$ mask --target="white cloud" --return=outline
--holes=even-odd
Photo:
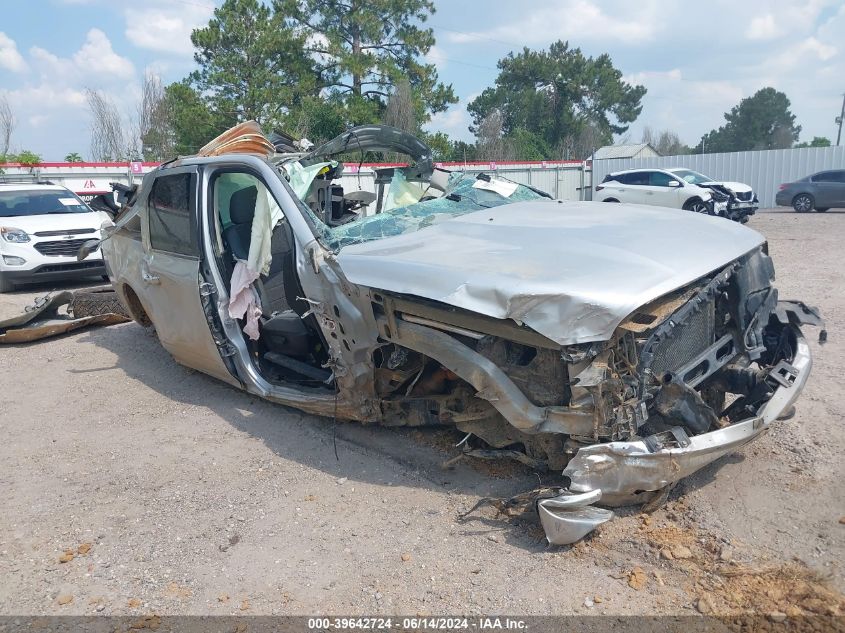
[[[79,74],[79,70],[72,59],[61,58],[45,49],[35,46],[30,49],[29,54],[31,64],[34,69],[43,79],[63,83],[76,80]]]
[[[7,92],[12,109],[19,114],[22,124],[16,135],[17,142],[47,155],[49,151],[32,144],[31,139],[44,135],[53,135],[47,142],[54,143],[57,128],[72,137],[87,128],[85,88],[103,89],[115,98],[121,108],[128,111],[138,85],[134,66],[130,60],[115,53],[109,39],[100,29],[89,29],[85,40],[77,51],[68,57],[61,57],[42,47],[34,46],[29,49],[27,60],[31,72],[21,75],[17,86],[8,86]],[[64,147],[49,157],[58,158]],[[62,146],[69,141],[64,139]]]
[[[681,69],[676,68],[668,71],[642,71],[624,76],[623,80],[632,85],[643,85],[647,87],[651,83],[661,80],[679,81],[683,78]]]
[[[134,75],[134,67],[131,61],[115,53],[110,41],[103,31],[93,28],[88,31],[85,43],[73,56],[73,60],[79,69],[96,73],[105,73],[117,78],[128,78]]]
[[[453,136],[465,136],[470,122],[470,118],[465,105],[461,103],[452,106],[445,111],[433,115],[431,120],[426,127],[433,131],[441,131]]]
[[[640,43],[653,40],[665,21],[660,17],[665,13],[654,0],[643,0],[637,3],[617,4],[608,12],[589,0],[564,0],[543,5],[531,4],[531,11],[524,11],[522,18],[487,30],[469,33],[451,32],[447,38],[454,43],[477,43],[482,40],[497,40],[503,43],[519,43],[518,46],[544,44],[557,39],[577,41],[590,40],[613,40],[626,43]]]
[[[647,126],[657,131],[667,129],[678,133],[684,143],[695,145],[703,133],[724,123],[722,113],[726,112],[744,96],[750,96],[744,91],[745,85],[728,80],[715,80],[697,79],[693,72],[691,78],[681,69],[675,68],[667,71],[644,71],[627,75],[622,78],[627,82],[645,86],[648,92],[643,100],[643,113],[626,133],[632,142],[639,141],[642,129]]]
[[[814,37],[810,37],[801,44],[801,50],[812,53],[821,61],[827,61],[836,55],[837,49],[835,46],[824,44]]]
[[[17,49],[17,43],[0,30],[0,68],[4,68],[13,72],[22,72],[26,70],[27,66],[25,61]]]
[[[29,51],[29,61],[35,75],[43,83],[53,87],[73,86],[77,88],[81,86],[98,87],[111,84],[125,84],[125,80],[135,78],[135,68],[130,60],[115,53],[109,39],[101,30],[94,28],[87,33],[86,40],[76,52],[68,58],[60,57],[46,49],[34,45]]]
[[[124,13],[126,24],[125,32],[127,39],[137,47],[177,55],[189,55],[194,51],[190,38],[191,33],[195,28],[206,26],[215,9],[211,4],[193,3],[176,4],[172,2],[162,6],[152,6],[148,3],[142,8],[127,8]]]
[[[818,71],[819,62],[828,62],[837,57],[837,49],[834,45],[825,43],[812,36],[797,41],[784,49],[779,53],[768,58],[757,66],[760,75],[770,78],[769,84],[782,85],[793,79],[801,79],[798,75],[811,76]]]
[[[63,108],[69,107],[80,108],[84,106],[86,102],[85,93],[81,90],[68,87],[55,87],[45,83],[37,85],[31,85],[9,91],[10,100],[16,108],[22,111],[32,112],[36,110]],[[32,115],[37,116],[37,113]]]
[[[780,36],[782,33],[778,26],[776,25],[774,17],[771,13],[753,18],[745,32],[747,38],[753,40],[768,40]]]
[[[748,12],[751,18],[745,31],[746,38],[755,41],[769,41],[784,36],[795,37],[796,34],[801,35],[813,30],[820,16],[826,7],[838,4],[840,0],[806,0],[802,2],[791,0],[767,0],[763,2],[759,0],[751,0],[744,3],[743,11]]]
[[[467,105],[478,97],[480,93],[473,93],[459,100],[459,102],[449,107],[446,111],[435,114],[425,126],[426,130],[432,132],[443,132],[456,139],[468,141],[472,140],[472,135],[468,129],[471,122],[471,118],[467,110]]]
[[[442,48],[435,45],[430,48],[430,49],[424,58],[427,63],[435,65],[439,70],[445,67],[447,61],[445,53]]]

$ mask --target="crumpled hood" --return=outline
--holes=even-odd
[[[764,240],[759,233],[724,219],[688,212],[637,205],[590,202],[561,202],[545,200],[505,205],[464,215],[406,234],[342,248],[337,260],[351,282],[377,289],[427,298],[496,318],[510,318],[563,345],[609,339],[616,327],[635,309],[716,270],[759,246]]]
[[[749,185],[742,183],[737,182],[717,181],[712,181],[714,182],[701,183],[705,186],[710,185],[719,185],[724,187],[736,193],[743,193],[752,191],[752,189]]]

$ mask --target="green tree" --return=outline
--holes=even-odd
[[[433,133],[422,133],[420,137],[422,141],[426,143],[432,150],[432,156],[435,161],[450,161],[454,160],[454,144],[447,134],[443,132],[435,132]]]
[[[642,111],[641,100],[647,90],[642,86],[633,86],[622,80],[622,73],[614,67],[609,56],[587,57],[578,48],[570,49],[568,42],[556,41],[547,50],[535,51],[525,48],[518,54],[510,53],[498,62],[499,74],[493,87],[488,88],[467,107],[474,120],[471,131],[475,132],[492,111],[499,110],[503,118],[503,133],[506,138],[520,129],[543,142],[535,147],[548,154],[543,158],[559,158],[574,153],[586,127],[601,134],[602,144],[611,142],[613,134],[623,134]]]
[[[165,102],[168,113],[169,124],[172,129],[175,155],[185,155],[194,154],[204,145],[237,122],[236,117],[231,114],[223,114],[212,110],[186,80],[168,85],[165,89]]]
[[[296,138],[306,138],[317,145],[339,135],[347,128],[346,121],[347,116],[345,106],[339,99],[332,97],[325,99],[318,96],[307,96],[302,99],[292,111],[288,118],[287,128]]]
[[[346,106],[349,123],[356,124],[369,122],[382,113],[387,100],[397,84],[404,79],[410,84],[420,112],[420,123],[428,121],[431,115],[444,110],[457,100],[451,86],[440,83],[435,66],[419,61],[434,46],[433,30],[420,27],[435,10],[432,0],[275,0],[276,14],[288,15],[297,26],[297,32],[306,37],[306,48],[316,67],[319,88],[340,96]]]
[[[38,154],[29,150],[23,150],[17,153],[10,153],[6,155],[6,162],[13,163],[18,163],[24,165],[34,165],[42,162],[42,157]]]
[[[795,115],[790,112],[790,102],[785,94],[769,86],[760,90],[750,97],[744,99],[724,115],[726,124],[705,134],[695,149],[696,153],[728,152],[790,148],[799,137],[801,126],[795,124]]]
[[[70,152],[64,158],[65,163],[79,163],[84,162],[83,158],[79,153],[75,152]]]
[[[476,145],[468,143],[461,140],[452,142],[452,155],[450,160],[454,162],[470,162],[482,159],[478,156]]]
[[[507,147],[506,154],[506,158],[512,160],[542,160],[554,154],[552,150],[545,141],[545,140],[532,131],[519,127],[509,133],[505,138],[505,142]]]
[[[190,75],[190,83],[208,104],[213,112],[237,121],[254,120],[271,126],[280,122],[303,95],[313,93],[316,79],[312,71],[313,62],[305,52],[305,35],[293,28],[286,18],[284,13],[256,0],[226,0],[214,12],[214,16],[206,27],[194,30],[190,38],[196,49],[194,57],[200,68]]]
[[[831,140],[825,137],[814,136],[811,142],[804,142],[794,145],[795,149],[796,148],[830,147],[832,145]]]

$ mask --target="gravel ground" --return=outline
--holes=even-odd
[[[0,349],[0,376],[4,389],[0,427],[0,478],[4,508],[0,520],[0,614],[455,614],[634,614],[801,610],[818,613],[842,608],[845,497],[842,484],[845,443],[842,377],[845,372],[845,273],[839,248],[845,239],[845,212],[803,215],[777,210],[757,214],[749,224],[768,238],[782,298],[799,298],[822,309],[831,338],[825,346],[816,345],[817,330],[807,330],[816,364],[794,418],[778,423],[772,433],[681,483],[666,506],[648,517],[630,510],[575,547],[547,547],[535,522],[502,516],[485,506],[467,522],[456,517],[484,497],[504,497],[536,486],[539,477],[523,469],[466,464],[447,471],[439,465],[451,456],[448,434],[338,424],[265,402],[174,363],[149,332],[133,323],[91,330],[35,344]],[[0,317],[7,317],[56,286],[39,286],[0,296]],[[788,593],[799,583],[807,584],[799,600]],[[758,572],[721,574],[726,566]]]

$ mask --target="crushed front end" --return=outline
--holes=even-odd
[[[800,325],[823,325],[817,311],[799,302],[778,301],[772,263],[763,246],[710,277],[635,311],[618,328],[610,342],[603,345],[574,346],[567,351],[573,361],[569,381],[573,401],[594,402],[594,433],[588,437],[570,436],[567,447],[572,456],[562,473],[571,481],[559,496],[538,501],[538,511],[549,542],[560,544],[573,543],[613,516],[612,511],[595,505],[610,507],[649,502],[666,494],[673,483],[756,438],[777,419],[788,416],[809,375],[812,363],[809,348],[800,330]]]
[[[775,420],[788,415],[809,374],[812,360],[800,326],[823,324],[817,312],[799,302],[778,301],[772,264],[764,244],[719,270],[639,308],[621,322],[607,341],[560,346],[528,328],[428,302],[382,293],[373,296],[383,346],[374,358],[384,423],[396,425],[449,424],[468,434],[461,444],[464,455],[483,459],[510,458],[541,470],[562,471],[569,482],[566,488],[537,502],[537,510],[550,543],[571,544],[614,515],[608,507],[661,501],[675,482],[757,437]]]
[[[735,191],[724,184],[716,183],[703,183],[698,186],[710,189],[713,197],[713,214],[744,224],[754,215],[759,207],[759,200],[752,190],[744,191]]]

